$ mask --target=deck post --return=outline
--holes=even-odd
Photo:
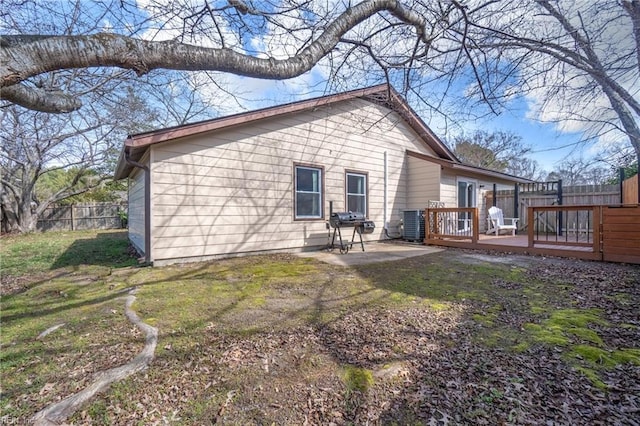
[[[558,184],[557,195],[558,205],[563,205],[563,183],[562,179],[558,179]],[[558,227],[557,231],[559,236],[563,236],[563,212],[559,210],[558,215]]]
[[[603,210],[604,206],[600,205],[595,205],[597,206],[593,206],[593,219],[592,217],[593,225],[593,252],[600,255],[600,260],[603,260],[603,251],[601,246],[601,242],[603,227]]]
[[[527,212],[527,220],[528,242],[528,246],[529,248],[533,248],[534,244],[534,229],[535,225],[534,206],[529,206]]]
[[[619,175],[619,182],[620,200],[620,204],[624,204],[625,200],[624,199],[624,191],[625,169],[621,167],[620,167],[618,171]]]
[[[495,182],[493,185],[493,193],[492,204],[495,208],[497,204],[497,185]]]
[[[519,218],[519,190],[520,184],[516,182],[514,192],[514,213],[513,217],[515,218]]]
[[[430,213],[428,208],[426,208],[425,211],[425,239],[422,244],[427,244],[427,241],[430,237],[431,224],[430,221]]]
[[[473,228],[472,233],[472,241],[473,245],[478,243],[479,235],[479,220],[478,209],[477,207],[472,210],[472,224]]]

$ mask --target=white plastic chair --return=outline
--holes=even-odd
[[[489,209],[487,218],[488,228],[486,232],[488,234],[495,233],[496,236],[498,236],[501,230],[510,230],[514,236],[517,229],[517,223],[519,220],[519,218],[504,218],[503,213],[501,209],[494,206]],[[505,221],[509,221],[511,223],[506,225]]]

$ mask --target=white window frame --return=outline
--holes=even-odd
[[[320,219],[324,219],[323,198],[323,168],[315,166],[308,165],[294,164],[294,219],[297,220]],[[298,214],[298,194],[317,194],[318,198],[319,211],[319,215],[302,215]],[[318,172],[318,191],[298,191],[298,171],[299,169],[309,170]]]
[[[349,202],[349,197],[351,196],[364,197],[364,212],[365,217],[368,217],[368,174],[360,172],[350,171],[346,171],[345,178],[345,185],[346,205],[348,210]],[[356,193],[349,193],[349,176],[360,177],[364,178],[364,194]]]

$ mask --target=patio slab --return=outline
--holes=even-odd
[[[302,252],[296,254],[301,257],[310,257],[332,265],[349,266],[399,260],[423,255],[437,253],[443,251],[443,248],[412,243],[400,242],[370,242],[365,244],[365,251],[363,252],[358,244],[354,244],[353,248],[346,254],[341,254],[337,248],[332,251],[326,250]]]

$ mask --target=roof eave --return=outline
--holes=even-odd
[[[131,135],[126,139],[124,145],[114,177],[120,179],[127,177],[131,172],[133,168],[126,160],[125,153],[132,160],[137,161],[141,158],[150,146],[155,144],[252,122],[258,120],[306,110],[351,99],[359,98],[375,102],[380,100],[373,95],[382,95],[386,100],[386,106],[400,115],[416,133],[421,140],[441,157],[455,162],[459,162],[450,150],[435,134],[390,84],[382,84],[374,86],[350,91],[261,109],[254,111],[240,113],[229,116],[168,128],[137,134]]]
[[[428,138],[436,143],[436,149],[434,149],[438,155],[449,160],[459,162],[453,153],[446,145],[431,129],[400,95],[391,86],[391,100],[394,105],[402,109],[409,117],[402,117],[410,121],[409,123],[422,139]],[[433,148],[434,148],[431,144],[427,144]]]
[[[120,152],[118,163],[114,175],[114,180],[120,180],[128,177],[131,173],[134,167],[127,159],[128,158],[137,162],[143,157],[148,148],[147,146],[140,149],[137,149],[133,146],[132,137],[128,136],[123,145],[123,147]]]
[[[454,161],[433,157],[423,154],[407,150],[407,154],[413,157],[439,164],[444,167],[454,170],[465,171],[463,172],[472,173],[508,181],[520,183],[529,183],[534,182],[533,180],[512,175],[476,166],[465,164],[458,161]]]
[[[390,86],[385,84],[326,96],[269,107],[253,111],[244,112],[210,120],[133,135],[129,137],[132,147],[142,147],[166,141],[212,131],[236,125],[304,110],[346,100],[363,97],[389,90]]]

